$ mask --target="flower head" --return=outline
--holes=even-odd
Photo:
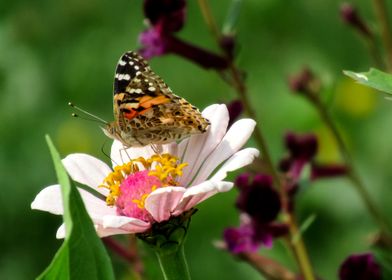
[[[168,220],[190,210],[199,203],[219,192],[224,192],[232,189],[233,183],[224,180],[228,172],[235,170],[251,163],[259,154],[258,150],[251,148],[240,149],[246,142],[254,129],[255,123],[252,119],[243,119],[236,122],[227,130],[229,118],[226,106],[222,105],[211,105],[203,111],[203,116],[209,119],[211,124],[207,132],[200,135],[195,135],[178,143],[173,143],[162,145],[162,153],[156,154],[151,147],[131,148],[125,150],[120,142],[114,141],[112,146],[111,157],[113,165],[113,170],[100,160],[85,154],[72,154],[63,159],[63,164],[73,180],[88,187],[104,196],[106,200],[80,188],[79,191],[83,199],[88,212],[94,223],[97,231],[101,237],[116,234],[138,233],[148,231],[154,224]],[[36,197],[32,204],[32,208],[50,212],[54,214],[63,214],[60,185],[52,185],[42,190]],[[57,231],[57,238],[64,237],[64,226]]]
[[[358,32],[366,37],[371,37],[372,35],[369,28],[360,16],[355,8],[355,7],[348,3],[343,3],[340,9],[340,13],[341,17],[345,23],[351,26],[358,31]]]
[[[381,269],[379,265],[375,260],[371,253],[366,253],[364,254],[355,254],[351,255],[345,259],[340,268],[339,273],[339,280],[382,280],[381,273]]]
[[[236,206],[241,212],[241,222],[239,227],[235,228],[227,228],[224,232],[224,239],[227,249],[233,254],[256,251],[262,245],[268,247],[272,247],[273,239],[287,234],[287,225],[275,221],[281,209],[281,203],[279,195],[273,188],[271,176],[261,174],[256,174],[252,180],[250,174],[244,173],[237,177],[235,184],[239,187],[240,193],[236,202]]]
[[[139,36],[139,41],[143,47],[139,52],[147,59],[165,54],[171,51],[172,39],[172,34],[181,30],[185,22],[186,6],[185,0],[144,0],[144,12],[149,25],[149,28],[142,32]]]
[[[279,194],[272,188],[272,177],[262,174],[258,174],[254,176],[253,181],[246,184],[244,184],[244,178],[247,174],[242,174],[237,178],[236,183],[240,188],[240,193],[237,199],[236,204],[237,208],[243,212],[246,213],[259,224],[266,224],[272,222],[277,216],[281,208],[281,204]]]
[[[151,25],[160,29],[164,32],[176,32],[180,30],[183,26],[185,21],[186,9],[186,0],[144,0],[144,13],[146,17],[149,21]]]
[[[318,148],[318,141],[316,135],[312,134],[298,134],[290,132],[285,135],[285,144],[290,154],[280,162],[280,170],[286,173],[293,183],[295,185],[301,177],[301,172],[307,164],[310,164],[311,170],[311,174],[310,176],[312,180],[329,177],[341,176],[346,174],[347,170],[346,166],[337,164],[330,164],[324,165],[318,164],[314,161]]]

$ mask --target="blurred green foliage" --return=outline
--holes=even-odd
[[[114,70],[117,60],[124,51],[137,48],[138,33],[143,29],[142,0],[98,1],[94,0],[76,1],[18,1],[0,2],[0,115],[1,127],[0,166],[2,187],[8,190],[0,195],[0,279],[31,279],[39,274],[48,264],[62,242],[55,239],[55,233],[61,222],[61,217],[30,210],[30,204],[40,189],[56,182],[55,174],[44,138],[45,133],[50,134],[63,156],[75,152],[84,152],[105,159],[101,149],[108,151],[110,143],[96,124],[70,118],[69,100],[108,120],[112,120],[112,83]],[[316,132],[321,138],[320,160],[338,161],[334,144],[315,111],[306,101],[292,94],[287,87],[287,76],[305,65],[309,65],[322,80],[329,106],[355,158],[358,168],[374,199],[387,216],[391,216],[392,149],[390,121],[392,117],[391,102],[372,92],[357,94],[358,87],[342,75],[343,68],[359,72],[369,69],[372,64],[360,38],[339,19],[339,1],[271,1],[247,0],[243,4],[238,26],[238,63],[247,72],[247,82],[252,101],[276,162],[284,153],[282,138],[285,131]],[[316,183],[299,194],[297,208],[300,222],[315,213],[318,217],[304,235],[315,270],[324,279],[336,279],[338,265],[350,253],[368,251],[368,240],[377,229],[346,179],[335,179]],[[216,196],[203,203],[194,217],[186,245],[186,250],[193,279],[260,279],[252,268],[213,246],[212,241],[220,239],[224,228],[238,224],[238,214],[233,206],[236,195],[234,191]],[[165,80],[175,92],[201,108],[215,102],[227,102],[235,98],[235,94],[213,71],[206,71],[178,57],[171,55],[151,60],[152,66]],[[179,36],[209,49],[217,50],[212,37],[205,26],[196,1],[189,1],[188,22]],[[269,255],[295,269],[294,259],[281,243],[277,242],[272,250],[262,249],[262,253]],[[141,247],[151,279],[161,279],[156,260],[147,248]],[[230,1],[210,1],[219,25],[225,19]],[[357,0],[356,4],[365,18],[374,24],[374,18],[369,1]],[[118,279],[128,279],[124,262],[113,256]],[[358,105],[366,109],[356,110]]]

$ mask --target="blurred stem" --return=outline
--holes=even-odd
[[[212,15],[211,12],[208,1],[206,0],[198,0],[199,6],[202,13],[205,21],[211,32],[214,36],[218,43],[219,43],[221,35],[220,36],[220,32],[216,24],[215,19]]]
[[[118,242],[111,237],[106,237],[102,239],[105,245],[118,255],[127,261],[131,264],[131,270],[132,274],[134,277],[134,279],[141,280],[142,278],[144,268],[137,251],[137,241],[135,235],[131,235],[130,238],[130,249],[128,250]]]
[[[248,253],[242,253],[237,256],[247,262],[263,275],[266,279],[271,280],[297,280],[296,275],[277,262],[256,253],[252,253],[246,252]]]
[[[287,207],[284,207],[285,214],[289,217],[288,222],[290,230],[290,235],[291,237],[290,244],[302,273],[304,280],[315,280],[313,270],[308,256],[306,248],[297,227],[295,219],[290,211],[288,211]],[[233,61],[231,56],[227,55],[227,59],[229,63],[229,69],[232,80],[231,84],[234,88],[243,104],[245,110],[250,117],[256,120],[257,118],[256,114],[252,107],[247,93],[247,89],[240,71]],[[287,199],[287,194],[281,182],[277,171],[270,155],[267,144],[260,126],[256,126],[254,133],[254,137],[261,151],[262,156],[268,169],[273,177],[274,181],[280,192],[284,206]],[[210,10],[207,0],[199,0],[199,5],[207,25],[214,35],[217,41],[217,44],[220,45],[221,35]],[[293,236],[298,237],[297,242],[293,242]]]
[[[391,226],[383,216],[376,206],[366,188],[364,184],[356,171],[350,154],[337,127],[333,121],[329,113],[316,94],[312,94],[312,96],[308,95],[309,99],[314,105],[317,109],[323,121],[331,131],[338,145],[338,147],[347,167],[348,171],[347,177],[349,178],[356,190],[360,196],[366,207],[373,218],[378,224],[382,232],[387,239],[389,247],[392,248]]]
[[[384,0],[373,0],[373,4],[375,12],[379,25],[381,29],[381,35],[385,50],[387,57],[387,61],[388,69],[391,73],[392,71],[392,44],[391,31],[388,18],[387,9],[388,11],[386,4]]]
[[[373,34],[369,37],[365,38],[365,43],[371,56],[374,62],[376,67],[380,69],[386,69],[386,64],[383,60],[381,55],[377,48],[377,43],[376,39]]]

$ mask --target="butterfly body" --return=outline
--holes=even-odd
[[[205,132],[209,125],[209,121],[202,116],[198,109],[182,98],[174,94],[162,79],[152,71],[146,60],[134,52],[126,52],[120,59],[117,66],[114,83],[114,111],[115,121],[107,125],[104,129],[105,134],[112,138],[120,141],[127,147],[132,147],[143,146],[153,144],[164,144],[183,139],[193,134],[197,134]]]

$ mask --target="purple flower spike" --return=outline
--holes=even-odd
[[[299,159],[309,161],[316,155],[318,146],[317,137],[313,134],[304,134],[302,135],[289,132],[287,133],[285,138],[286,146],[290,152],[292,159]]]
[[[241,190],[248,187],[250,180],[250,176],[252,176],[248,173],[243,173],[239,175],[238,175],[235,181],[235,185]]]
[[[256,252],[260,246],[262,244],[254,238],[254,230],[251,225],[247,224],[241,226],[238,228],[229,228],[225,229],[223,235],[227,248],[231,253],[236,254],[248,252]]]
[[[314,180],[318,179],[334,177],[346,175],[348,171],[347,167],[345,165],[337,164],[325,165],[313,164],[312,166],[311,175],[311,179]]]
[[[290,89],[294,92],[303,93],[308,93],[310,88],[310,85],[314,79],[314,75],[309,68],[305,67],[304,67],[301,72],[294,76],[289,77],[289,85]]]
[[[279,194],[273,189],[272,184],[272,178],[269,176],[261,174],[257,174],[254,178],[253,182],[247,186],[243,186],[240,190],[240,193],[237,199],[236,204],[237,208],[246,213],[255,221],[260,224],[265,224],[273,221],[277,216],[280,211],[281,207],[281,203]]]
[[[140,50],[139,51],[142,56],[147,59],[149,59],[155,56],[159,56],[164,54],[167,53],[167,48],[165,43],[161,36],[157,30],[153,28],[150,28],[139,34],[139,41],[144,47]]]
[[[341,17],[345,23],[351,26],[361,33],[367,37],[371,37],[372,36],[370,31],[368,27],[360,17],[356,10],[351,4],[347,3],[343,3],[340,10]]]
[[[227,105],[227,106],[229,113],[229,126],[231,126],[237,119],[241,114],[243,111],[243,105],[241,101],[239,100],[235,100],[231,102]]]
[[[165,33],[172,33],[181,30],[184,24],[186,15],[186,4],[185,0],[144,0],[144,11],[146,18],[148,18],[152,26],[159,27],[160,30]]]
[[[367,253],[363,254],[354,254],[348,257],[342,264],[339,271],[339,279],[342,280],[381,280],[381,269],[379,265],[375,260],[371,253]]]

